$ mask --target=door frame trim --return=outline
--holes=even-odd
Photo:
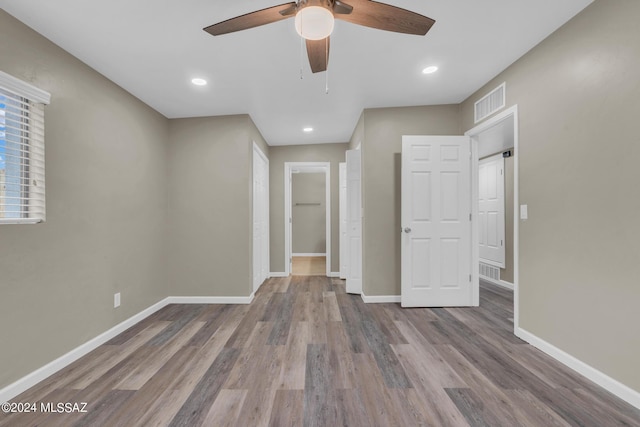
[[[255,267],[254,252],[252,247],[252,288],[253,292],[256,292],[264,281],[270,276],[270,209],[269,180],[269,167],[270,169],[269,159],[254,140],[253,142],[252,173],[252,221],[252,246],[254,239],[253,232],[254,212],[253,199],[254,183],[253,174],[255,171],[255,156],[257,155],[264,163],[266,167],[265,176],[265,190],[266,210],[265,214],[266,226],[266,253],[261,252],[261,256],[267,260],[263,259],[266,263],[266,273],[259,285],[253,284],[254,274],[253,268]]]
[[[478,153],[477,149],[478,135],[505,120],[513,120],[514,128],[514,199],[513,203],[514,235],[513,251],[514,267],[514,334],[519,330],[519,220],[519,129],[518,106],[517,103],[502,112],[486,120],[469,130],[465,132],[465,135],[470,136],[472,141],[472,165],[475,165],[475,170],[472,170],[473,189],[475,189],[475,200],[477,200],[478,182]],[[473,232],[475,236],[474,250],[476,255],[472,258],[472,262],[477,266],[479,262],[478,232],[477,227]],[[478,276],[478,268],[473,269],[474,279]],[[477,203],[473,203],[476,211],[474,214],[477,218]]]
[[[338,210],[339,213],[338,218],[338,225],[339,231],[338,236],[339,246],[339,260],[338,277],[346,280],[348,258],[346,253],[347,237],[346,198],[346,182],[347,180],[346,161],[338,164],[339,173],[338,186],[338,199],[339,203]],[[343,180],[345,185],[343,190]]]
[[[290,220],[292,216],[292,203],[291,190],[292,174],[294,170],[313,169],[316,173],[324,169],[325,177],[325,195],[326,199],[325,203],[326,207],[325,221],[326,247],[326,276],[331,278],[331,184],[331,162],[285,162],[284,167],[284,178],[285,208],[284,213],[285,245],[285,273],[288,277],[291,273],[292,241],[292,223]]]

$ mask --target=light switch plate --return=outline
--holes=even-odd
[[[525,205],[520,205],[520,219],[523,220],[527,220],[528,218],[528,205],[524,204]]]

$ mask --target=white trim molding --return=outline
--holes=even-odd
[[[519,206],[520,202],[519,195],[519,124],[518,105],[516,104],[477,125],[473,128],[465,132],[465,135],[471,136],[472,140],[477,139],[477,135],[496,125],[504,120],[513,120],[514,132],[514,151],[513,162],[514,172],[513,217],[513,261],[514,275],[513,280],[514,302],[514,334],[517,334],[519,327],[519,309],[520,305],[519,286]],[[471,146],[477,150],[477,142]],[[476,271],[474,274],[477,278],[477,269],[473,269]],[[478,247],[476,246],[472,250],[476,251]]]
[[[331,247],[331,176],[331,162],[285,162],[284,167],[284,193],[285,197],[284,216],[285,246],[285,271],[288,275],[291,271],[291,260],[293,256],[292,233],[292,190],[291,185],[293,172],[298,173],[311,172],[316,173],[324,171],[325,177],[325,231],[326,253],[326,275],[330,276],[331,260],[332,256]]]
[[[335,278],[339,278],[340,276],[340,272],[331,272],[329,277]]]
[[[270,276],[271,278],[282,277],[288,277],[289,275],[288,273],[284,272],[270,272]]]
[[[307,257],[318,257],[325,256],[328,254],[324,253],[292,253],[292,256]]]
[[[495,283],[497,285],[503,287],[512,291],[514,290],[514,284],[506,281],[500,280],[499,282]]]
[[[380,295],[368,296],[363,293],[361,295],[363,302],[368,303],[401,303],[401,295]]]
[[[517,336],[538,349],[597,384],[616,396],[630,404],[640,409],[640,392],[634,390],[582,361],[529,332],[519,327],[516,331]]]
[[[514,287],[513,283],[501,280],[495,280],[495,279],[484,276],[479,276],[481,280],[488,282],[497,286],[499,286],[513,291]]]
[[[42,381],[84,356],[149,316],[170,304],[250,304],[254,297],[254,293],[249,296],[225,297],[167,297],[97,336],[47,364],[39,368],[0,390],[0,403],[7,402]]]
[[[51,95],[47,92],[30,84],[8,74],[0,70],[0,87],[1,87],[15,94],[26,98],[33,102],[41,103],[47,105],[50,103]]]

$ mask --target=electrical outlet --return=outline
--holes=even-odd
[[[114,294],[114,308],[116,308],[120,306],[121,302],[121,295],[119,292]]]

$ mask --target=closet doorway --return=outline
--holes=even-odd
[[[285,167],[285,257],[287,261],[287,274],[300,275],[315,275],[330,276],[331,257],[330,162],[286,162]]]

